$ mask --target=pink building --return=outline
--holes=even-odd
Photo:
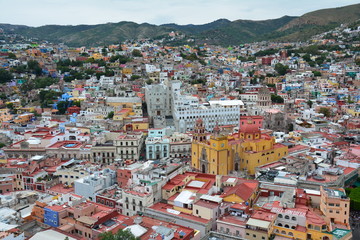
[[[241,116],[239,121],[240,127],[239,125],[239,129],[245,128],[249,125],[250,125],[255,128],[259,129],[263,128],[263,124],[264,118],[263,116]]]

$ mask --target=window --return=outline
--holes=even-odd
[[[291,219],[292,221],[296,221],[297,220],[296,217],[293,216]]]
[[[287,215],[285,215],[285,219],[289,219],[291,218]]]

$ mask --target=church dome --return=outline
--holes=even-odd
[[[249,133],[253,133],[260,132],[260,129],[254,124],[248,124],[246,125],[242,127],[241,126],[240,132]]]
[[[256,124],[253,123],[253,119],[251,118],[249,118],[246,124],[242,125],[240,128],[240,132],[245,133],[257,133],[261,132],[259,128]]]

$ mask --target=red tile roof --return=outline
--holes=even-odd
[[[234,194],[238,196],[245,201],[247,201],[258,187],[258,182],[245,182],[247,183],[242,183],[237,185],[233,187],[226,187],[224,193],[220,196],[223,198],[231,195]]]

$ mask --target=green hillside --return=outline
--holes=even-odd
[[[196,40],[196,43],[205,43],[223,45],[234,45],[249,42],[266,40],[291,41],[301,41],[309,39],[312,36],[331,29],[343,23],[353,22],[360,19],[360,4],[337,8],[325,9],[307,13],[300,17],[294,17],[286,16],[276,19],[258,21],[242,20],[230,21],[226,19],[220,19],[210,23],[199,25],[188,24],[190,25],[165,24],[159,26],[146,23],[140,24],[132,22],[124,22],[93,25],[62,26],[58,25],[49,25],[38,27],[29,27],[20,25],[0,24],[0,28],[3,28],[7,32],[17,33],[24,36],[45,40],[57,43],[62,42],[70,46],[93,46],[117,43],[129,39],[158,38],[166,35],[172,31],[179,31]]]

